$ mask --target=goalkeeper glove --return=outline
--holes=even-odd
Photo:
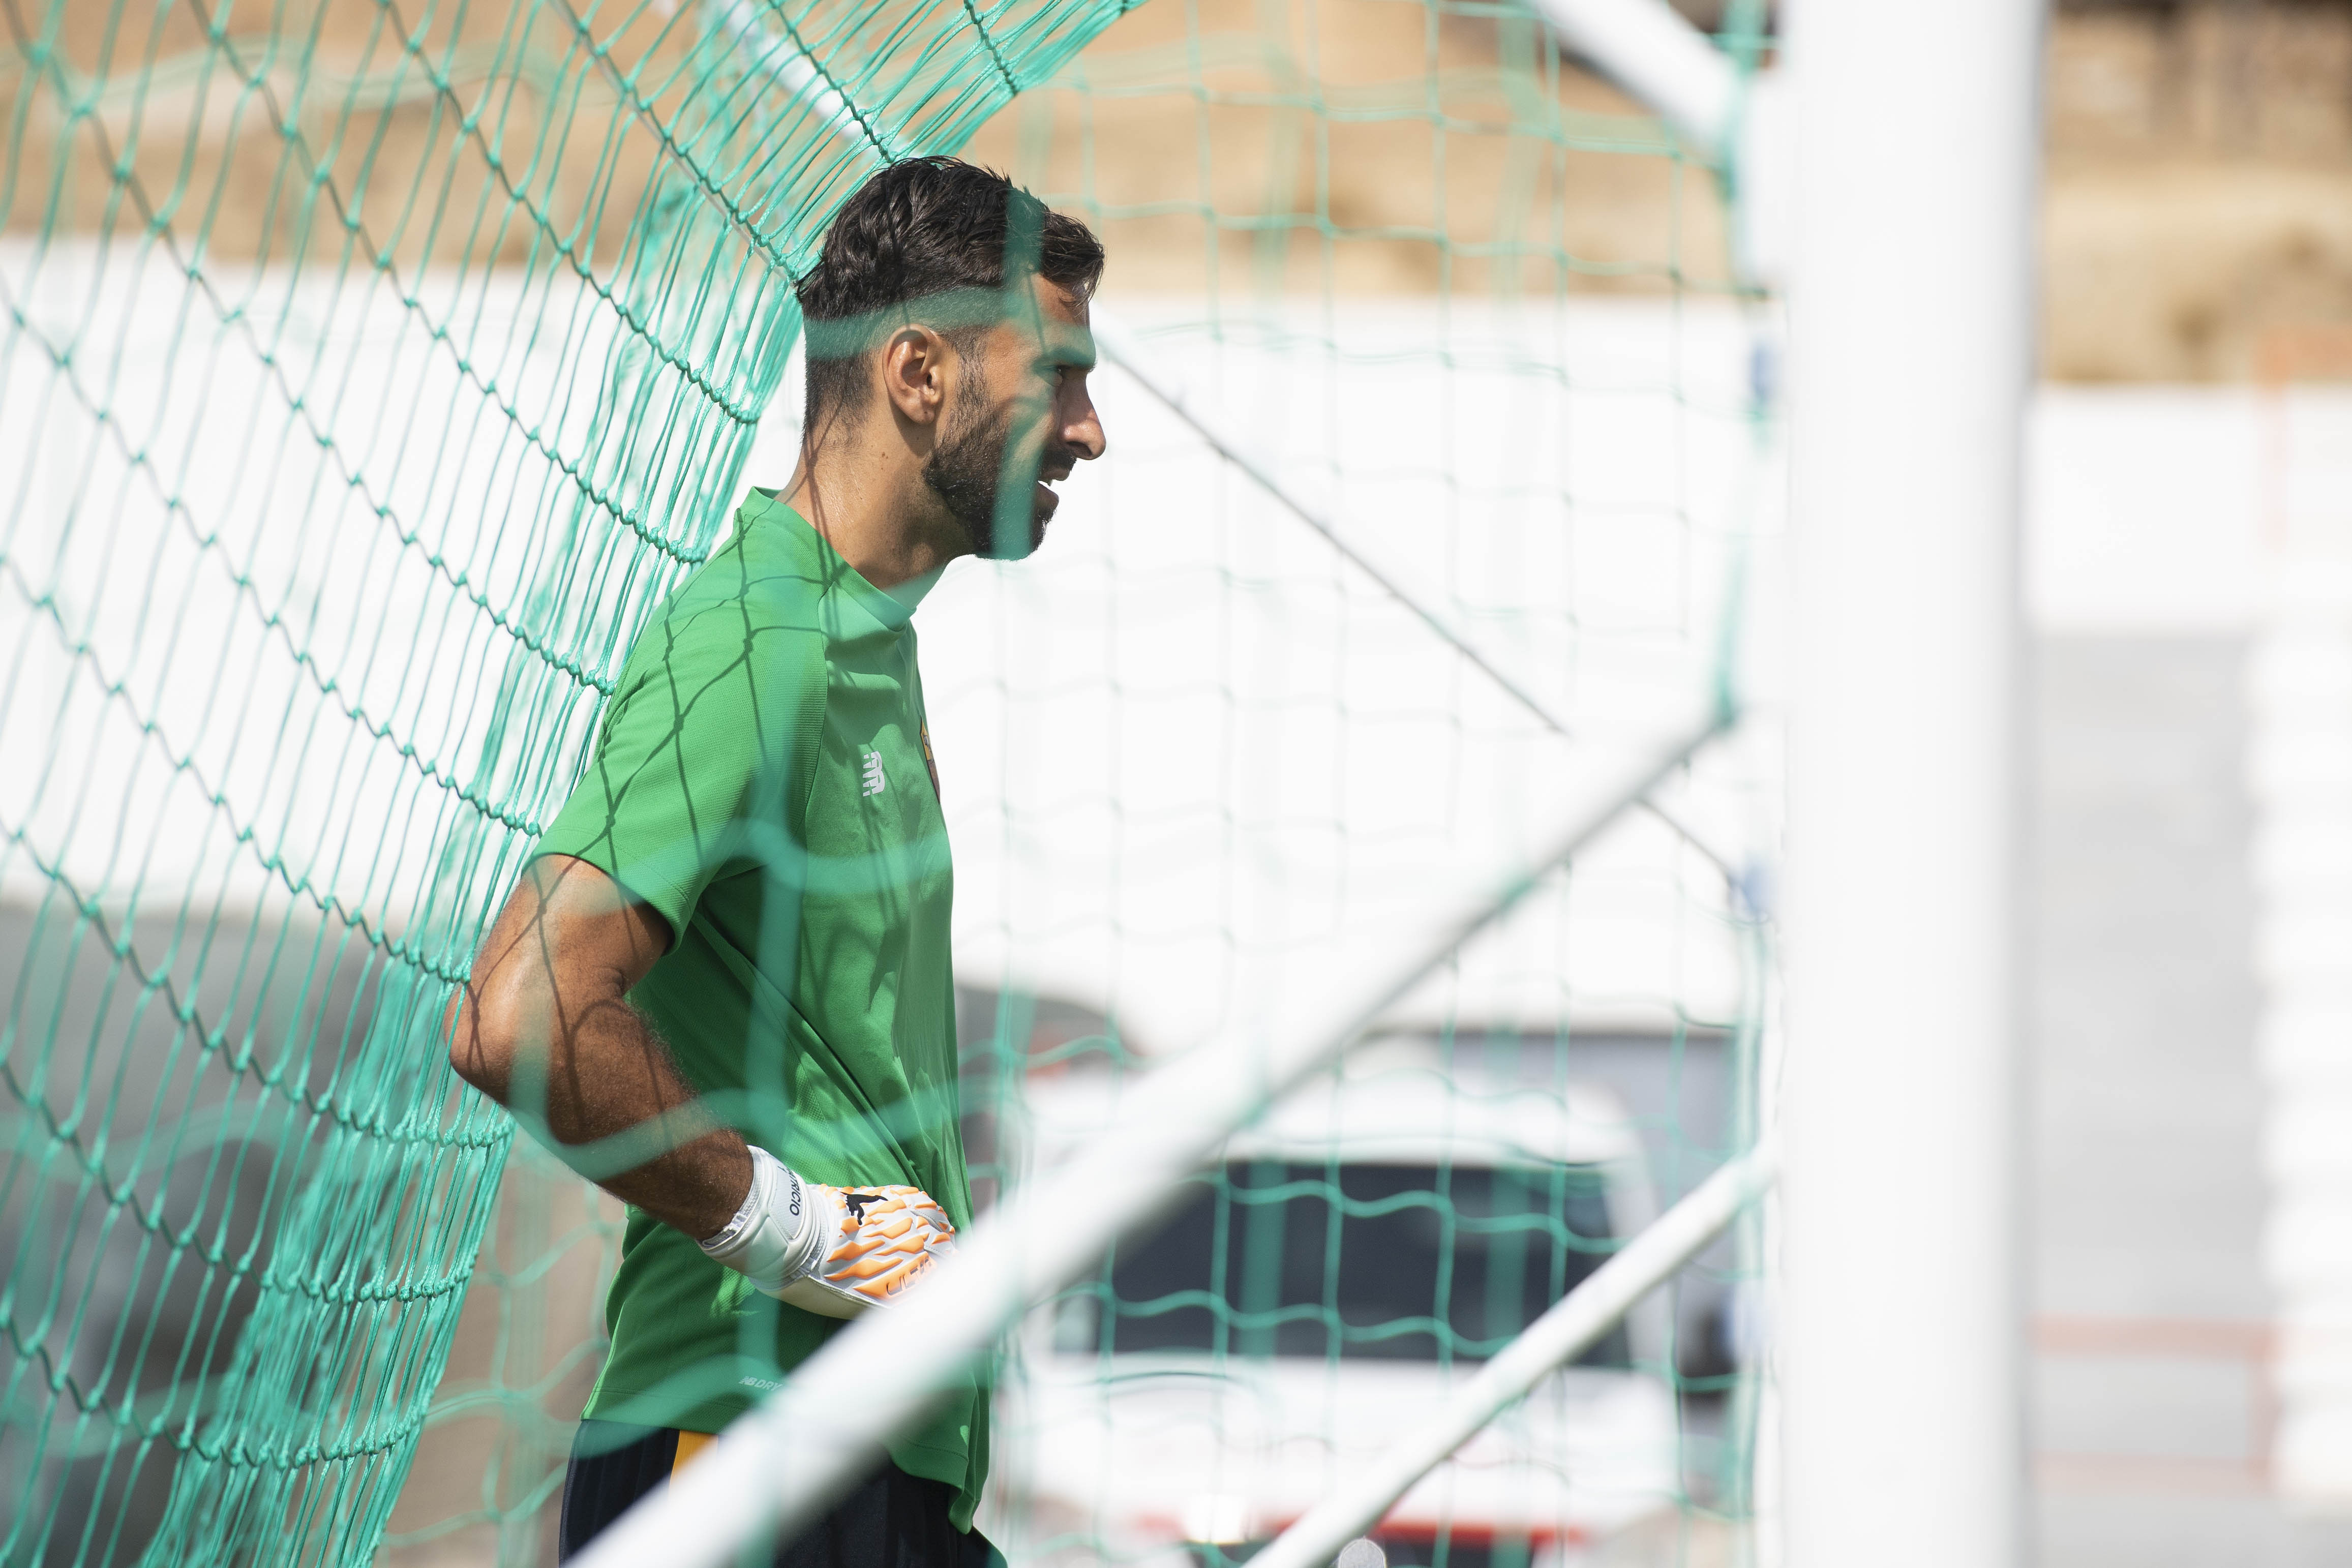
[[[698,1244],[707,1257],[746,1276],[763,1293],[816,1314],[845,1319],[889,1302],[952,1249],[954,1228],[939,1204],[919,1188],[902,1185],[838,1188],[808,1182],[760,1147],[750,1147],[753,1168],[751,1189],[728,1226]]]

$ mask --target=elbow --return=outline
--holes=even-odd
[[[451,1066],[458,1077],[500,1104],[506,1103],[512,1073],[516,1032],[512,1026],[512,1006],[489,999],[470,984],[460,988],[445,1011],[444,1028]]]

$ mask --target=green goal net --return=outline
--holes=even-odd
[[[1074,482],[1046,552],[1022,566],[960,565],[923,608],[927,687],[956,860],[967,1134],[982,1198],[1043,1173],[1154,1064],[1234,1031],[1476,871],[1528,849],[1590,740],[1638,731],[1743,665],[1748,557],[1770,538],[1768,317],[1730,264],[1733,207],[1717,176],[1568,56],[1523,5],[1457,0],[803,5],[765,0],[0,0],[0,1564],[546,1563],[571,1426],[598,1362],[618,1212],[446,1073],[439,1019],[480,933],[576,773],[633,634],[723,532],[745,484],[782,481],[795,441],[792,283],[836,203],[885,158],[963,149],[1097,225],[1112,257],[1102,301],[1133,353],[1097,376],[1113,453]],[[1006,1346],[988,1528],[1017,1561],[1237,1561],[1748,1137],[1769,978],[1748,868],[1776,821],[1769,747],[1735,737],[1633,816],[1403,1005],[1347,1065],[1275,1110],[1091,1279],[1043,1307]],[[1733,1561],[1745,1552],[1756,1398],[1746,1255],[1727,1243],[1409,1499],[1379,1536],[1393,1564]]]

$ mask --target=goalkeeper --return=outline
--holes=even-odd
[[[576,1552],[856,1315],[921,1285],[971,1212],[958,1107],[950,931],[950,865],[909,617],[953,557],[1023,558],[1038,545],[1058,500],[1048,486],[1105,447],[1087,390],[1087,304],[1104,254],[1089,229],[976,166],[936,157],[880,172],[844,205],[799,292],[809,343],[805,436],[790,490],[750,493],[729,540],[662,606],[626,659],[586,772],[498,918],[453,1008],[451,1058],[465,1079],[542,1126],[556,1147],[628,1205],[621,1260],[605,1308],[613,1342],[576,1436],[562,1506],[561,1552]],[[891,1447],[889,1465],[777,1556],[796,1568],[918,1568],[985,1562],[991,1548],[970,1526],[989,1457],[987,1390],[974,1381]]]

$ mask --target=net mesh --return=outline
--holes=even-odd
[[[1198,2],[1138,12],[981,132],[973,149],[1099,226],[1114,258],[1105,299],[1140,345],[1132,368],[1097,378],[1113,452],[1046,552],[947,583],[925,609],[936,733],[959,859],[959,968],[980,991],[969,1087],[1005,1181],[1041,1180],[1162,1059],[1262,1025],[1286,995],[1359,975],[1460,889],[1536,849],[1594,744],[1646,726],[1742,659],[1741,578],[1769,538],[1769,319],[1734,270],[1732,209],[1709,174],[1512,5]],[[1373,1038],[1238,1137],[1161,1220],[1028,1322],[1007,1352],[997,1489],[983,1523],[1018,1561],[1235,1563],[1430,1416],[1446,1393],[1749,1134],[1770,972],[1748,867],[1772,842],[1774,765],[1757,726],[1677,786],[1687,837],[1636,813],[1393,1011]],[[1391,1564],[1748,1561],[1756,1406],[1751,1276],[1734,1237],[1402,1501],[1375,1533]],[[1149,393],[1144,381],[1219,413],[1236,463]],[[1754,58],[1753,15],[1724,19],[1734,56]]]
[[[779,483],[791,463],[791,281],[834,205],[886,156],[965,148],[1098,226],[1141,373],[1097,376],[1114,455],[1074,483],[1049,550],[1022,567],[959,567],[923,609],[932,722],[957,857],[968,1134],[982,1196],[1042,1173],[1154,1063],[1238,1028],[1536,840],[1584,744],[1652,723],[1737,660],[1746,552],[1771,531],[1756,302],[1736,284],[1718,185],[1512,5],[1349,0],[1108,4],[857,5],[0,0],[0,986],[1,1562],[550,1562],[552,1500],[600,1339],[618,1213],[446,1074],[438,1019],[483,927],[582,764],[600,705],[637,627],[719,537],[746,479]],[[1375,1040],[1238,1140],[1153,1232],[1038,1313],[1006,1349],[998,1472],[982,1522],[1017,1560],[1240,1556],[1746,1138],[1770,970],[1741,878],[1774,824],[1771,756],[1748,740],[1711,752],[1675,790],[1689,837],[1636,815],[1401,1007]],[[1743,1553],[1754,1415],[1741,1258],[1727,1245],[1398,1511],[1381,1535],[1392,1563],[1553,1561],[1591,1543],[1663,1563]],[[1282,502],[1148,393],[1145,381],[1218,409]],[[1402,605],[1334,545],[1409,590]]]

